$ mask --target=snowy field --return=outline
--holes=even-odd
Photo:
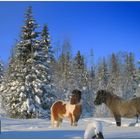
[[[8,119],[2,118],[2,132],[0,135],[0,139],[10,138],[19,139],[26,139],[24,138],[33,139],[58,139],[79,139],[83,138],[85,128],[88,126],[86,125],[96,120],[98,120],[102,121],[104,137],[108,139],[113,138],[111,139],[118,138],[140,138],[140,123],[136,124],[134,123],[135,121],[135,119],[122,119],[122,127],[117,127],[113,118],[90,118],[80,119],[80,120],[77,127],[74,127],[70,126],[68,121],[66,120],[63,121],[61,128],[51,128],[50,123],[50,121],[46,120],[39,119],[25,120],[17,119],[19,120],[12,119]]]

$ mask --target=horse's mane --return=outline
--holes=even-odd
[[[108,95],[113,98],[120,100],[124,100],[124,99],[117,95],[112,92],[108,91],[105,91],[107,95]]]

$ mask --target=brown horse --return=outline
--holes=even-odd
[[[72,93],[70,102],[66,102],[59,100],[61,101],[57,101],[52,105],[51,110],[51,122],[53,127],[59,127],[63,119],[64,118],[66,117],[70,119],[71,126],[77,126],[77,123],[80,117],[82,111],[81,102],[80,103],[81,99],[81,91],[77,90],[74,90]]]
[[[137,117],[137,121],[135,122],[138,122],[138,116],[140,113],[140,97],[136,97],[130,100],[125,100],[118,96],[105,90],[100,90],[97,92],[97,96],[94,102],[95,105],[102,105],[100,104],[105,103],[110,110],[113,114],[116,121],[116,125],[119,126],[121,126],[121,117],[123,117],[130,118],[135,116]]]

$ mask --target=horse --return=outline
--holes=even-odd
[[[77,90],[73,90],[71,97],[70,102],[66,102],[61,100],[55,102],[51,107],[51,121],[52,127],[59,127],[62,122],[63,118],[69,118],[71,126],[77,126],[77,123],[80,117],[82,111],[81,98],[81,91]]]
[[[121,126],[121,117],[131,118],[133,117],[137,117],[136,123],[138,123],[138,117],[140,114],[140,97],[135,97],[129,100],[125,100],[118,96],[108,91],[104,90],[99,90],[97,93],[96,100],[95,98],[94,104],[97,105],[101,105],[102,103],[106,104],[106,105],[110,110],[114,116],[116,123],[117,126]]]

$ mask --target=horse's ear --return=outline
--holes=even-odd
[[[76,89],[72,91],[72,94],[81,94],[81,91],[77,89]]]
[[[106,95],[106,91],[101,89],[102,90],[100,90],[96,93],[99,94],[102,96]]]

